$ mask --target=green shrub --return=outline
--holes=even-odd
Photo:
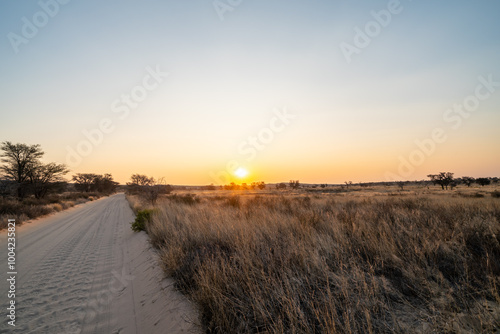
[[[146,229],[146,225],[145,227],[146,222],[151,222],[152,216],[154,210],[150,209],[146,209],[137,212],[137,215],[135,220],[131,225],[132,230],[136,232],[145,231]]]

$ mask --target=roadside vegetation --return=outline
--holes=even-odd
[[[150,209],[143,209],[145,210],[141,210],[137,211],[135,220],[131,225],[132,230],[135,232],[145,231],[146,229],[146,224],[147,224],[151,223],[152,217],[154,210]]]
[[[102,196],[108,195],[116,191],[118,183],[114,181],[111,174],[100,175],[91,173],[77,174],[72,177],[72,184],[64,178],[69,171],[64,164],[46,163],[42,161],[44,153],[39,145],[15,144],[7,141],[0,144],[0,231],[6,227],[8,219],[15,219],[18,225],[29,220],[52,213],[61,211],[77,204],[96,199]]]
[[[53,213],[62,211],[79,204],[94,200],[99,198],[103,195],[99,193],[67,192],[63,194],[52,194],[41,199],[30,197],[20,200],[13,198],[0,197],[0,230],[6,228],[8,219],[15,219],[17,224],[21,224],[29,220],[33,219]]]
[[[178,192],[160,197],[154,206],[136,196],[128,196],[131,206],[138,210],[156,208],[151,219],[143,224],[153,244],[157,247],[166,273],[176,279],[178,289],[187,295],[198,305],[205,331],[209,333],[456,333],[462,332],[492,333],[500,327],[500,202],[497,189],[492,186],[470,187],[464,184],[453,190],[442,190],[442,184],[404,184],[404,191],[398,184],[361,187],[348,182],[344,188],[328,186],[314,188],[320,192],[309,192],[301,186],[267,190]]]

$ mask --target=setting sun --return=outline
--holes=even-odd
[[[242,178],[246,177],[246,176],[250,173],[244,168],[241,167],[237,169],[234,173],[237,177]]]

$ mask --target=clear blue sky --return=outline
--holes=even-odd
[[[406,179],[420,179],[431,173],[448,170],[460,175],[491,176],[500,175],[500,86],[482,101],[467,118],[445,111],[474,93],[481,76],[500,83],[500,3],[496,1],[400,1],[396,7],[391,1],[245,0],[228,11],[227,1],[70,1],[66,4],[44,0],[38,1],[0,1],[0,116],[0,141],[39,143],[45,149],[47,161],[69,163],[68,152],[87,139],[81,131],[97,129],[104,118],[112,121],[112,129],[70,166],[73,172],[111,172],[122,183],[133,173],[142,173],[166,179],[174,184],[206,184],[216,182],[210,175],[232,174],[227,162],[235,161],[250,172],[247,181],[262,180],[269,182],[298,179],[304,182],[330,182],[382,180],[390,174]],[[148,69],[169,72],[122,120],[112,106],[115,101],[123,107],[122,95],[129,95],[149,74]],[[368,46],[361,47],[347,60],[341,46],[348,44],[355,47],[356,27],[363,31],[375,21],[372,11],[380,13],[392,6],[397,9],[383,25],[376,23]],[[428,139],[435,128],[443,129],[446,139],[422,158],[415,142]],[[295,116],[278,131],[268,132],[277,108]],[[248,137],[255,137],[261,141],[253,145]]]

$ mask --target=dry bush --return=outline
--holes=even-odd
[[[89,199],[79,198],[77,199],[76,199],[74,203],[76,204],[74,205],[80,205],[78,204],[86,203],[88,200]]]
[[[50,205],[47,206],[53,211],[58,212],[59,212],[63,210],[63,207],[61,203],[54,203]]]
[[[71,201],[64,201],[60,203],[63,209],[64,210],[65,210],[71,207],[75,206],[75,202]]]
[[[130,207],[136,215],[140,210],[150,209],[152,208],[150,204],[146,201],[140,197],[136,195],[126,194],[126,198],[128,202]]]
[[[479,192],[468,192],[466,193],[458,192],[458,195],[462,197],[469,198],[482,198],[486,196],[483,193]]]
[[[419,197],[415,196],[352,199],[348,197],[318,196],[268,196],[206,199],[195,205],[187,205],[179,201],[163,200],[151,223],[146,227],[154,245],[159,248],[165,271],[176,279],[178,288],[192,298],[199,306],[206,331],[212,333],[374,333],[458,332],[462,330],[490,333],[500,326],[499,289],[500,283],[500,201],[490,198]]]
[[[24,214],[0,214],[0,230],[6,229],[8,226],[8,219],[15,219],[17,225],[18,222],[23,222],[28,220],[28,217]]]
[[[189,193],[182,195],[174,194],[167,197],[168,198],[172,201],[185,204],[192,205],[196,204],[200,202],[200,199],[194,194]]]
[[[16,219],[16,223],[20,225],[24,222],[55,212],[59,212],[63,210],[78,204],[87,202],[91,198],[97,198],[101,195],[85,193],[66,193],[62,194],[52,194],[44,198],[38,199],[31,197],[26,198],[21,201],[11,198],[0,197],[0,216],[2,219],[0,222],[0,230],[7,228],[7,219]]]

